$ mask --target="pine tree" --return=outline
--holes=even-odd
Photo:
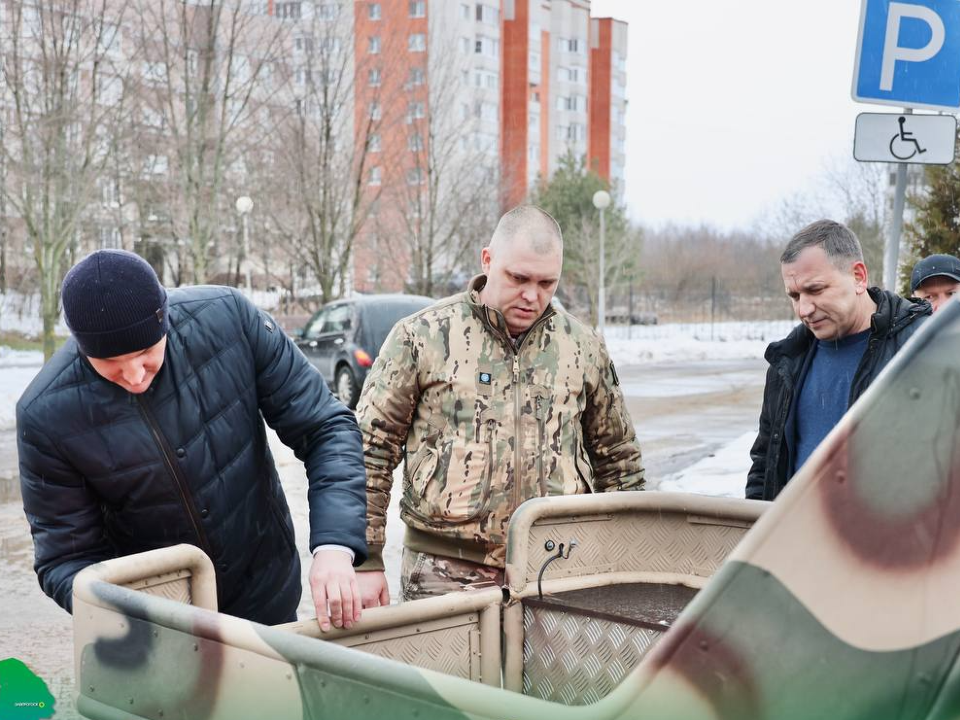
[[[924,174],[925,192],[908,198],[915,211],[915,216],[912,222],[905,224],[905,237],[913,260],[910,264],[910,272],[916,261],[929,255],[941,253],[960,256],[960,164],[956,161],[947,166],[933,165],[926,166]],[[906,289],[909,293],[909,272],[905,272]]]
[[[576,305],[585,304],[591,321],[595,325],[597,318],[596,301],[599,283],[597,271],[599,255],[599,214],[592,201],[594,193],[599,190],[611,191],[613,202],[605,212],[605,282],[608,294],[618,287],[639,278],[640,232],[630,227],[622,200],[614,188],[593,171],[587,169],[585,160],[569,151],[558,162],[558,167],[549,180],[534,191],[531,201],[552,215],[560,224],[564,239],[563,279],[559,288],[565,303]]]

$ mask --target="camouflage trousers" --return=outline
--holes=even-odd
[[[502,569],[462,560],[414,551],[404,548],[402,557],[401,580],[401,602],[426,598],[454,592],[486,589],[500,587],[504,580],[504,573]]]

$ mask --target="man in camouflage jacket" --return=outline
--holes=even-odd
[[[562,265],[562,238],[556,221],[537,207],[521,206],[502,217],[489,246],[481,252],[482,275],[473,278],[467,291],[439,302],[398,323],[386,341],[367,380],[357,411],[363,439],[367,476],[368,562],[358,568],[358,582],[365,607],[389,602],[382,558],[393,469],[405,459],[401,515],[407,526],[402,584],[405,600],[502,580],[508,523],[514,510],[525,500],[541,496],[642,489],[644,478],[640,450],[612,362],[601,339],[582,323],[551,305]]]

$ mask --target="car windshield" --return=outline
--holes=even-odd
[[[372,303],[362,308],[362,323],[364,339],[364,349],[374,357],[378,354],[382,345],[393,326],[401,319],[427,306],[431,302],[423,298],[412,298],[380,303]]]

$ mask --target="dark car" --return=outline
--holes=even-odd
[[[295,339],[297,344],[313,365],[317,367],[335,394],[351,408],[355,408],[366,376],[387,336],[397,321],[433,303],[432,299],[419,295],[382,294],[360,296],[327,304],[310,319]]]

